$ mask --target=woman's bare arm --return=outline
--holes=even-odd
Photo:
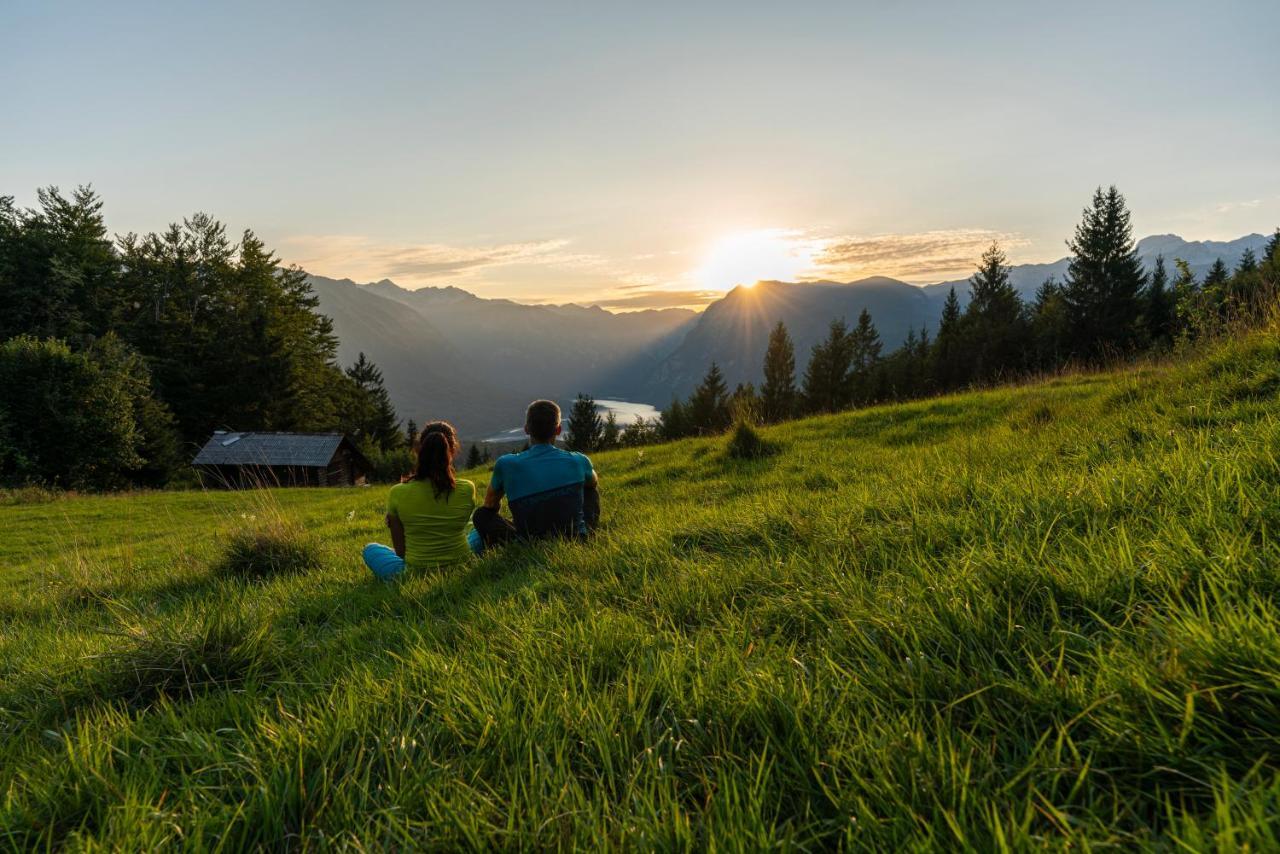
[[[405,558],[405,537],[403,524],[397,515],[389,514],[386,517],[386,522],[391,534],[392,540],[393,548],[397,556]]]

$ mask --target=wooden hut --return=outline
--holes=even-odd
[[[350,486],[365,484],[371,471],[370,463],[344,434],[336,433],[219,432],[215,433],[192,461],[206,486],[232,488],[268,486]]]

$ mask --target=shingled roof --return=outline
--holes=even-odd
[[[344,440],[342,433],[220,432],[214,434],[193,460],[195,465],[233,465],[326,467]]]

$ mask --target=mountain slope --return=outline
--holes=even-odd
[[[364,352],[380,369],[399,416],[422,422],[435,419],[448,419],[467,435],[479,434],[518,422],[522,406],[528,403],[516,389],[488,382],[468,365],[465,356],[427,319],[396,302],[360,289],[353,282],[310,276],[310,284],[320,300],[320,312],[332,318],[339,341],[339,361],[345,366],[354,362],[359,352]]]
[[[0,508],[0,837],[14,850],[291,847],[384,849],[1009,850],[1276,850],[1280,787],[1280,478],[1280,347],[1274,334],[1230,343],[1190,362],[1161,364],[799,421],[761,431],[782,450],[766,460],[734,461],[716,437],[596,456],[604,494],[604,528],[592,540],[507,548],[468,565],[411,575],[393,586],[371,580],[358,557],[365,542],[384,539],[385,488],[131,494]],[[222,571],[227,538],[270,519],[317,562],[313,570],[246,580]]]
[[[645,365],[663,357],[674,336],[678,337],[695,315],[682,309],[653,310],[614,314],[599,307],[528,305],[502,299],[484,299],[456,288],[424,288],[410,291],[385,280],[367,287],[371,292],[391,298],[415,309],[442,330],[477,374],[492,382],[539,390],[542,396],[571,397],[580,391],[602,395],[601,382],[622,372],[644,373]]]
[[[673,348],[696,315],[683,309],[614,314],[598,307],[525,305],[505,300],[486,300],[457,288],[402,289],[388,280],[364,287],[351,281],[312,276],[310,280],[321,301],[321,311],[334,320],[343,364],[349,364],[361,350],[380,367],[401,417],[451,419],[468,437],[491,433],[518,424],[525,405],[534,397],[548,397],[567,403],[578,391],[630,399],[657,362]]]
[[[715,360],[731,385],[741,382],[759,382],[769,332],[779,320],[785,323],[794,341],[798,371],[802,372],[812,347],[826,335],[831,320],[842,317],[852,326],[863,309],[869,310],[883,339],[886,353],[900,344],[910,329],[919,330],[923,325],[934,326],[941,311],[941,302],[918,287],[884,277],[874,277],[846,284],[829,282],[809,283],[760,282],[751,287],[737,287],[720,300],[708,306],[680,345],[655,369],[643,392],[663,406],[673,394],[683,397],[693,389]]]

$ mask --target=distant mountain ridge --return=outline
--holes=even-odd
[[[1237,266],[1246,249],[1252,249],[1256,255],[1262,252],[1269,238],[1264,235],[1255,233],[1229,241],[1187,241],[1177,235],[1169,234],[1148,236],[1137,241],[1136,248],[1140,259],[1146,269],[1151,270],[1158,256],[1163,256],[1171,278],[1174,274],[1174,261],[1179,258],[1187,262],[1197,277],[1202,277],[1219,257],[1230,268]],[[1025,299],[1030,299],[1047,278],[1052,277],[1062,284],[1066,279],[1070,260],[1068,256],[1050,263],[1016,265],[1011,268],[1011,280],[1014,286]],[[961,279],[924,286],[926,290],[940,290],[944,292],[954,286],[961,297],[967,295],[968,279]]]
[[[312,275],[308,278],[320,301],[320,311],[333,319],[342,365],[350,364],[362,351],[379,366],[398,412],[405,418],[450,420],[468,436],[488,434],[517,424],[528,401],[547,396],[567,404],[578,392],[628,397],[659,361],[675,347],[697,315],[683,308],[615,314],[598,307],[527,305],[503,299],[486,299],[455,287],[407,290],[386,279],[369,285]]]
[[[691,392],[714,360],[730,384],[760,381],[768,331],[780,320],[786,324],[795,344],[797,372],[802,373],[813,346],[826,334],[830,321],[842,317],[852,325],[864,308],[870,311],[888,353],[899,346],[910,330],[935,329],[947,293],[952,286],[966,303],[970,281],[963,279],[920,286],[881,276],[850,282],[763,282],[734,288],[699,314],[679,308],[615,314],[597,306],[524,304],[505,299],[487,299],[453,286],[408,290],[387,279],[366,285],[311,275],[323,312],[334,319],[343,364],[350,364],[362,350],[382,369],[393,400],[403,418],[449,418],[469,437],[511,428],[528,400],[545,395],[566,404],[577,392],[662,406]],[[1148,270],[1162,254],[1172,277],[1175,257],[1185,260],[1199,277],[1218,259],[1234,268],[1247,248],[1260,255],[1269,237],[1254,233],[1231,241],[1187,241],[1175,235],[1152,235],[1137,242],[1138,255]],[[1027,301],[1048,277],[1065,282],[1069,257],[1048,263],[1015,265],[1009,274],[1015,287]]]

